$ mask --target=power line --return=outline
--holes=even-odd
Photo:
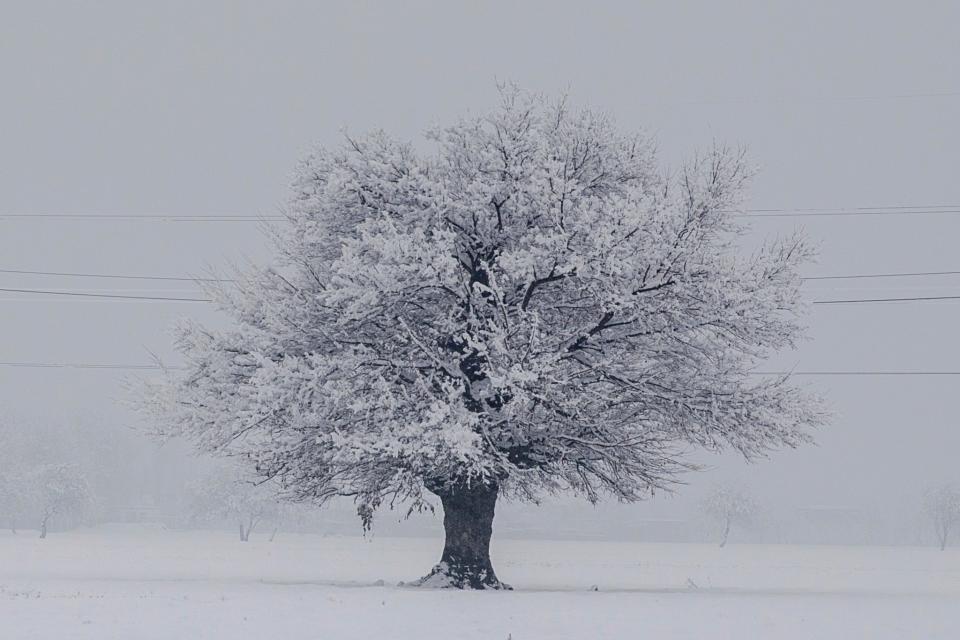
[[[0,288],[0,292],[36,294],[55,296],[64,296],[107,299],[117,299],[147,301],[188,302],[213,302],[208,298],[163,297],[161,296],[148,296],[117,294],[84,293],[78,292],[54,290],[27,289],[15,288]]]
[[[960,371],[954,370],[802,370],[793,371],[752,371],[749,375],[762,376],[772,375],[805,376],[834,376],[857,377],[926,376],[960,376]],[[131,370],[135,371],[150,370],[154,371],[171,370],[186,370],[181,366],[166,366],[158,364],[104,363],[68,362],[6,361],[0,361],[0,366],[16,368],[63,369],[98,370]]]
[[[0,366],[19,368],[68,369],[118,370],[182,370],[184,367],[138,364],[95,363],[47,362],[0,361]]]
[[[924,205],[885,205],[850,207],[807,208],[798,207],[782,208],[755,208],[745,209],[745,211],[764,212],[777,212],[782,211],[805,212],[855,211],[891,210],[944,209],[955,209],[960,208],[960,205],[948,204],[935,204],[933,205],[928,204]]]
[[[749,208],[724,211],[727,213],[744,217],[819,217],[953,215],[960,214],[960,204],[932,205],[880,205],[874,206],[811,208],[799,207],[764,208]],[[153,214],[67,213],[0,213],[0,219],[27,221],[90,221],[161,222],[245,222],[278,221],[287,220],[285,215],[262,215],[221,213],[192,215],[171,213]]]
[[[875,298],[871,299],[848,299],[826,300],[815,300],[811,303],[817,305],[840,304],[880,303],[905,302],[936,301],[951,300],[960,300],[960,295],[952,295],[950,296],[928,296],[906,297]]]
[[[887,94],[833,95],[821,96],[809,95],[753,97],[744,97],[713,98],[646,102],[642,104],[665,106],[698,105],[766,103],[770,104],[791,103],[815,103],[902,100],[949,98],[960,97],[960,91],[936,91],[926,92]]]
[[[79,297],[93,299],[175,302],[208,303],[214,301],[209,298],[197,298],[119,294],[91,293],[57,290],[30,289],[18,288],[0,288],[0,292],[72,297]],[[950,296],[928,296],[857,299],[813,300],[811,304],[818,305],[874,303],[911,302],[929,301],[960,300],[960,295],[952,295]]]
[[[944,91],[940,92],[923,92],[915,93],[859,95],[839,96],[816,98],[808,98],[814,100],[864,101],[874,100],[935,98],[956,97],[960,96],[960,91]]]
[[[853,279],[889,278],[898,277],[942,276],[949,275],[960,275],[960,271],[930,271],[926,272],[899,272],[866,274],[833,275],[819,276],[808,276],[800,278],[805,281],[818,280]]]
[[[191,282],[235,282],[235,279],[219,278],[194,278],[182,276],[166,276],[144,275],[115,274],[73,272],[43,271],[14,269],[0,269],[0,273],[15,274],[53,276],[112,279],[149,280],[168,281]]]
[[[750,372],[750,375],[776,375],[780,376],[784,375],[795,376],[960,376],[960,371],[910,370],[840,370],[838,371],[758,371]]]
[[[955,208],[882,208],[868,209],[864,208],[850,209],[819,210],[805,209],[745,209],[737,211],[732,211],[729,213],[746,218],[829,217],[857,217],[861,216],[880,217],[903,216],[948,215],[960,214],[960,207]]]
[[[50,220],[76,220],[80,221],[93,220],[116,221],[159,221],[182,222],[258,222],[268,220],[285,220],[285,216],[273,215],[224,214],[207,214],[195,215],[173,214],[111,214],[77,213],[0,213],[0,219],[49,221]]]
[[[0,273],[19,275],[32,275],[87,278],[168,281],[185,282],[232,283],[237,281],[232,278],[193,277],[185,276],[149,275],[122,274],[118,273],[100,273],[61,271],[54,271],[0,268]],[[805,276],[800,279],[806,281],[821,280],[848,279],[868,279],[885,278],[960,275],[960,270],[948,270],[944,271],[896,272],[810,276]]]
[[[734,214],[743,218],[820,218],[843,217],[880,217],[911,216],[915,217],[929,215],[955,215],[960,214],[960,209],[954,210],[878,211],[850,211],[816,212],[753,213],[748,210]]]

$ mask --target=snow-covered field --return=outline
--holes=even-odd
[[[0,638],[76,640],[141,639],[372,639],[558,639],[639,638],[655,640],[681,638],[794,639],[923,639],[960,637],[960,549],[863,547],[727,546],[512,540],[495,539],[494,562],[501,578],[515,585],[515,592],[451,592],[398,587],[395,583],[425,574],[439,554],[439,539],[379,538],[368,539],[282,534],[271,544],[263,534],[244,544],[225,532],[168,531],[108,526],[93,530],[53,534],[45,541],[30,533],[0,534]]]

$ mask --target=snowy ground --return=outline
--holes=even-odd
[[[575,639],[624,638],[851,639],[960,638],[960,550],[864,547],[730,546],[495,540],[494,561],[501,578],[515,585],[517,591],[476,593],[422,590],[392,586],[423,574],[438,557],[440,541],[431,539],[347,538],[281,534],[273,544],[261,536],[244,545],[225,532],[152,531],[134,528],[112,527],[53,535],[44,541],[31,533],[0,534],[0,638],[93,640],[282,638],[286,640],[315,639]]]

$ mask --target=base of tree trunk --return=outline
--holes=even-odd
[[[441,561],[425,576],[413,582],[405,584],[408,586],[431,588],[446,588],[480,590],[512,590],[511,586],[500,581],[491,566],[461,565],[451,564]]]

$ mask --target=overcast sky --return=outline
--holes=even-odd
[[[552,93],[567,90],[574,102],[608,109],[626,129],[645,129],[658,139],[664,163],[673,166],[714,140],[744,145],[760,170],[751,188],[751,207],[800,208],[954,205],[960,210],[960,2],[586,2],[502,3],[244,2],[32,2],[5,2],[0,13],[0,214],[274,214],[285,196],[287,177],[296,160],[314,143],[337,144],[342,128],[358,131],[376,127],[415,141],[428,125],[486,109],[496,100],[495,81],[512,80],[527,88]],[[907,500],[926,483],[956,477],[960,434],[955,414],[959,378],[812,378],[838,413],[833,424],[817,436],[819,444],[749,467],[731,458],[709,459],[718,469],[691,479],[693,492],[722,476],[741,478],[765,497],[800,504],[865,505],[889,499]],[[192,276],[233,261],[270,259],[256,224],[0,218],[0,269]],[[218,322],[213,311],[199,304],[85,301],[0,292],[0,361],[143,363],[151,352],[171,356],[166,328],[181,314]],[[811,343],[769,365],[807,370],[960,370],[960,300],[943,302],[815,306],[810,319]],[[802,225],[823,249],[809,275],[960,270],[960,214],[760,219],[751,225],[763,237]],[[0,367],[0,406],[19,413],[100,414],[119,421],[130,417],[115,405],[123,372]],[[960,294],[960,276],[810,283],[810,299]],[[154,295],[194,296],[191,284],[0,274],[0,287],[87,291],[150,288]]]

